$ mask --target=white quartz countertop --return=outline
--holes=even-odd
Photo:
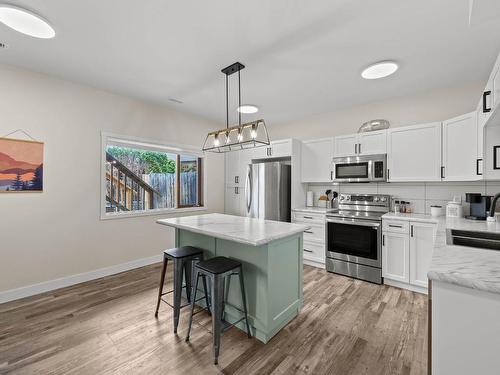
[[[210,214],[190,216],[156,220],[158,224],[191,231],[197,233],[254,246],[260,246],[268,243],[272,241],[300,233],[310,228],[310,226],[283,222],[257,219],[231,215],[219,214]]]
[[[397,220],[412,221],[425,222],[438,223],[441,218],[439,217],[434,217],[430,215],[421,214],[413,213],[408,214],[404,213],[398,213],[390,212],[383,215],[382,218],[385,219]]]
[[[500,294],[500,251],[462,246],[452,245],[446,244],[446,230],[450,229],[467,230],[471,231],[500,232],[500,223],[489,223],[485,221],[476,221],[463,218],[450,218],[440,217],[438,221],[438,225],[434,250],[430,268],[428,274],[428,279],[445,282],[474,289]]]

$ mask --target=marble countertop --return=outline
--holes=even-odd
[[[430,215],[421,214],[413,213],[408,214],[406,213],[398,213],[390,212],[385,214],[381,217],[384,219],[401,220],[410,221],[427,222],[438,223],[438,221],[445,217],[434,217]]]
[[[164,225],[218,238],[250,245],[255,246],[260,246],[275,240],[283,238],[300,233],[310,228],[309,226],[284,222],[257,219],[238,216],[212,213],[212,214],[189,216],[157,220],[158,224]]]
[[[446,230],[452,229],[491,232],[500,232],[500,223],[489,223],[485,221],[476,221],[463,218],[453,218],[439,217],[435,243],[431,264],[428,274],[429,279],[453,284],[474,289],[500,294],[500,251],[478,248],[446,244]]]

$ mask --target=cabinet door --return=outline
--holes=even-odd
[[[334,147],[334,153],[335,157],[340,157],[356,155],[357,154],[358,134],[350,134],[352,135],[338,136],[334,138]]]
[[[382,257],[382,273],[383,277],[389,279],[401,282],[409,283],[409,250],[410,246],[409,241],[409,235],[406,233],[401,233],[383,232]]]
[[[301,161],[301,182],[331,182],[332,179],[331,166],[333,155],[333,138],[328,138],[326,139],[322,139],[306,141],[302,142]]]
[[[225,154],[225,181],[227,185],[232,186],[238,186],[241,180],[240,171],[240,151],[232,151],[234,152],[229,152]]]
[[[389,129],[387,140],[388,162],[388,181],[441,181],[441,122],[427,124],[404,127]]]
[[[387,154],[387,130],[379,130],[381,131],[376,131],[358,134],[358,153],[362,155]]]
[[[476,168],[476,172],[478,176],[483,176],[484,156],[483,157],[484,149],[484,137],[485,133],[484,128],[486,121],[485,113],[483,111],[482,97],[476,111],[477,117],[476,115],[477,127],[477,147]]]
[[[427,275],[431,261],[433,252],[437,225],[430,223],[410,222],[410,284],[423,287],[427,287],[428,283]]]
[[[241,201],[239,192],[240,188],[236,186],[227,186],[225,193],[225,214],[232,215],[241,215],[240,205],[240,201]]]
[[[490,103],[492,103],[492,111],[500,102],[500,65],[497,60],[497,64],[496,64],[492,73],[491,80],[491,99]]]
[[[292,144],[291,140],[278,140],[280,141],[275,141],[271,142],[271,147],[270,154],[269,156],[274,158],[277,157],[287,157],[292,155]]]
[[[477,121],[476,112],[472,112],[443,122],[443,147],[442,151],[443,161],[443,180],[448,181],[464,181],[481,179],[477,172]]]

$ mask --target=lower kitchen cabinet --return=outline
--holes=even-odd
[[[310,265],[317,267],[324,268],[325,260],[325,235],[326,215],[322,213],[312,213],[306,210],[292,210],[292,222],[309,225],[311,228],[304,232],[303,241],[303,253],[304,263]]]
[[[405,283],[409,283],[410,279],[409,274],[409,254],[410,242],[408,233],[399,233],[385,232],[383,234],[382,247],[382,276],[385,278]]]
[[[432,258],[436,234],[436,224],[431,223],[411,222],[410,227],[410,284],[427,288],[428,284],[428,280],[427,275]]]
[[[437,224],[433,223],[418,222],[410,221],[409,226],[407,224],[408,222],[393,220],[388,221],[384,220],[383,228],[382,261],[382,273],[386,284],[425,293],[428,285],[427,273],[429,269],[434,248],[436,234]]]

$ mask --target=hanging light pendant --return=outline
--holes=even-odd
[[[222,153],[263,146],[270,144],[268,133],[264,120],[262,119],[242,124],[241,121],[241,111],[238,111],[238,125],[229,127],[229,90],[228,79],[231,74],[238,73],[238,108],[241,108],[241,86],[240,71],[246,67],[242,64],[237,62],[221,70],[226,75],[226,128],[208,133],[203,146],[203,151]]]

